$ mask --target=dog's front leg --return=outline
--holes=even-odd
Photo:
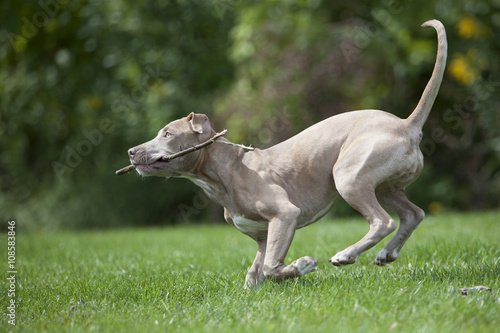
[[[244,288],[249,289],[259,286],[264,282],[265,278],[263,270],[263,266],[266,252],[267,241],[265,236],[264,238],[260,238],[256,239],[258,246],[258,250],[255,258],[253,263],[246,276]]]
[[[296,227],[296,215],[291,214],[287,214],[274,218],[269,224],[266,255],[264,260],[263,271],[265,278],[278,281],[290,278],[300,277],[315,270],[319,261],[309,256],[303,257],[296,260],[286,267],[284,261],[294,236]]]

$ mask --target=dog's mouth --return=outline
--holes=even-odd
[[[132,164],[135,168],[139,174],[144,176],[154,174],[164,170],[166,165],[167,165],[171,162],[167,161],[163,161],[161,156],[160,158],[159,158],[155,161],[151,163],[145,164],[136,164],[132,161],[131,160]]]

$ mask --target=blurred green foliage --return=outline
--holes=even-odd
[[[137,178],[133,176],[116,177],[113,171],[127,164],[127,149],[152,138],[164,124],[194,111],[209,114],[215,129],[229,128],[229,139],[263,148],[287,138],[321,119],[350,110],[370,108],[382,109],[406,118],[416,105],[431,73],[435,58],[436,36],[432,29],[422,29],[419,24],[431,18],[440,19],[447,28],[449,47],[448,69],[432,113],[424,129],[423,151],[426,158],[426,168],[417,182],[408,188],[409,197],[426,210],[495,208],[500,206],[500,133],[499,100],[500,1],[447,0],[402,2],[393,0],[342,2],[312,0],[294,1],[239,1],[235,0],[185,1],[87,1],[42,0],[38,1],[4,1],[0,6],[0,210],[0,220],[15,219],[29,228],[96,227],[137,224],[173,223],[207,217],[206,204],[196,203],[197,191],[188,181]],[[342,206],[336,212],[349,211]]]

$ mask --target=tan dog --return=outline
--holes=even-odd
[[[393,211],[400,217],[400,226],[396,234],[375,258],[375,265],[384,265],[395,260],[406,241],[424,217],[424,212],[405,197],[404,189],[418,177],[423,167],[423,156],[418,146],[422,138],[422,129],[437,95],[445,69],[447,46],[445,29],[440,21],[432,20],[423,24],[424,27],[433,27],[438,33],[438,49],[436,63],[431,77],[415,110],[406,120],[380,110],[366,110],[344,113],[319,122],[293,137],[268,149],[248,152],[241,148],[224,144],[225,137],[205,148],[168,162],[161,161],[162,157],[205,141],[215,134],[206,115],[192,113],[187,117],[172,122],[159,131],[154,139],[129,150],[130,161],[142,176],[181,177],[189,179],[204,190],[208,196],[223,206],[225,219],[243,233],[254,239],[258,245],[257,255],[246,277],[245,287],[257,286],[267,279],[280,280],[302,276],[314,270],[318,262],[310,256],[299,258],[286,267],[284,261],[296,230],[321,219],[341,197],[368,220],[371,229],[359,242],[334,255],[330,260],[333,265],[340,266],[354,263],[361,254],[375,245],[397,228],[397,224],[383,207]]]

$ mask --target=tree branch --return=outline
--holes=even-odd
[[[183,150],[173,154],[167,155],[162,157],[159,161],[167,162],[179,157],[186,155],[195,151],[199,150],[212,144],[219,138],[227,133],[227,129],[224,130],[216,134],[208,140],[204,142],[189,148]],[[135,169],[137,167],[134,165],[130,165],[126,167],[116,171],[116,175],[121,175],[126,173]]]

